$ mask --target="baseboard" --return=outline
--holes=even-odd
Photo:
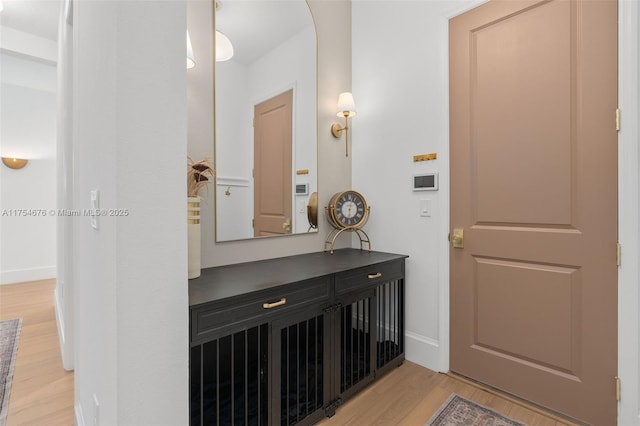
[[[440,366],[440,345],[437,340],[411,332],[405,332],[405,358],[410,361],[432,370],[435,371],[442,372]]]
[[[0,285],[11,284],[34,281],[49,279],[52,279],[56,277],[56,266],[51,266],[49,267],[44,267],[16,270],[0,271]]]

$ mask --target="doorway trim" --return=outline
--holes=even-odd
[[[622,263],[618,272],[618,374],[622,382],[618,416],[618,425],[640,426],[640,316],[637,311],[640,304],[640,270],[637,259],[640,259],[640,171],[640,151],[638,145],[640,134],[639,116],[640,80],[640,58],[638,52],[640,45],[640,6],[635,0],[619,0],[619,75],[619,107],[622,112],[622,126],[618,141],[619,158],[618,162],[619,200],[618,210],[619,240],[622,247]],[[449,126],[447,121],[445,128],[447,133],[441,148],[444,157],[441,166],[440,187],[443,198],[441,208],[441,223],[437,237],[440,242],[439,251],[442,255],[439,270],[438,358],[436,365],[440,372],[449,372],[450,347],[449,246],[447,239],[450,227],[449,219],[450,209]],[[444,116],[449,119],[449,77],[448,25],[450,19],[484,4],[489,0],[468,0],[442,15],[440,30],[446,45],[441,48],[442,56],[441,61],[446,82],[442,89]]]
[[[619,86],[618,90],[619,106],[623,119],[618,139],[619,189],[619,239],[622,249],[622,259],[618,274],[618,375],[622,381],[621,398],[618,409],[618,425],[640,425],[640,349],[640,331],[638,309],[640,305],[640,269],[638,263],[640,256],[640,171],[640,152],[638,145],[640,134],[639,116],[640,112],[639,100],[640,96],[640,58],[638,51],[640,44],[640,5],[635,0],[619,0],[619,31],[618,35],[619,51]]]

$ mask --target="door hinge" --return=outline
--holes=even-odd
[[[252,228],[255,228],[255,219],[252,219]]]
[[[615,376],[616,395],[616,401],[620,401],[621,399],[621,382],[619,377],[617,376]]]
[[[621,246],[619,242],[617,243],[616,244],[616,265],[619,266],[621,265]]]
[[[618,107],[615,112],[615,113],[616,131],[620,131],[620,110]]]

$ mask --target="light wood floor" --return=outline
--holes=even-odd
[[[408,425],[423,426],[446,400],[450,395],[454,393],[492,409],[502,414],[531,426],[558,426],[563,425],[578,426],[573,423],[496,391],[480,386],[458,377],[434,372],[406,360],[401,366],[386,375],[339,408],[334,417],[321,421],[318,425],[325,426],[350,425]]]
[[[62,365],[54,308],[53,295],[55,280],[48,280],[0,286],[0,321],[19,317],[23,319],[9,402],[7,426],[22,425],[45,426],[63,425],[69,426],[74,424],[73,372],[65,372]]]
[[[73,395],[73,373],[65,371],[62,366],[53,303],[54,280],[0,286],[0,320],[22,317],[23,322],[10,399],[7,426],[21,425],[46,426],[64,425],[69,426],[74,424]],[[333,417],[319,422],[320,426],[355,425],[411,425],[422,426],[449,396],[453,392],[491,408],[503,414],[532,426],[556,426],[573,424],[522,402],[454,376],[437,373],[407,361],[403,365],[385,376],[339,408]]]

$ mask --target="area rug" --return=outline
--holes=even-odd
[[[6,422],[13,372],[17,350],[22,321],[21,317],[13,320],[0,321],[0,426],[4,426]]]
[[[452,394],[424,426],[526,426],[525,424],[506,417],[489,408],[468,400],[456,394]]]

